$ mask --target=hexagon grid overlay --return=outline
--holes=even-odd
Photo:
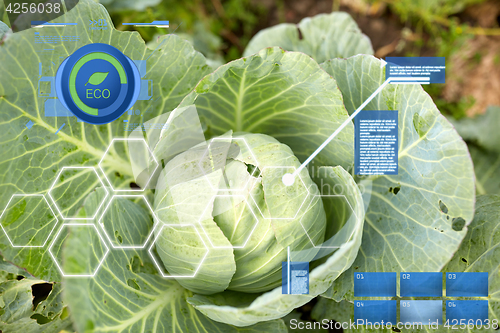
[[[152,236],[155,227],[158,220],[152,208],[144,195],[114,195],[108,202],[103,213],[99,219],[99,224],[109,242],[113,248],[120,249],[143,249]],[[146,204],[144,206],[148,208],[153,220],[152,224],[150,219],[146,219],[144,215],[141,207],[136,204],[127,206],[127,216],[117,214],[121,210],[120,206],[123,200],[138,198]],[[145,238],[140,235],[148,234]],[[120,215],[120,219],[115,217]]]
[[[37,247],[44,247],[57,225],[58,221],[57,217],[44,195],[40,194],[14,194],[10,199],[5,208],[0,216],[0,225],[12,247],[26,248]],[[40,218],[36,220],[35,226],[35,219],[31,218],[34,215]]]
[[[327,229],[326,233],[332,236],[322,244],[320,245],[314,243],[303,224],[300,218],[300,223],[305,233],[309,239],[314,248],[336,249],[340,248],[341,244],[346,241],[342,241],[337,245],[331,245],[336,243],[338,236],[346,236],[341,234],[341,230],[347,227],[347,223],[339,227],[338,225],[335,229]],[[314,195],[311,200],[306,210],[309,209],[309,206],[314,203],[316,198],[328,198],[342,201],[348,204],[343,206],[350,208],[350,213],[354,215],[356,219],[358,218],[354,210],[345,195],[340,194],[336,195]],[[354,228],[352,232],[347,238],[348,239],[352,238],[352,233],[354,233]],[[332,205],[335,207],[341,207],[341,205]],[[327,225],[335,225],[329,223]],[[323,245],[326,243],[327,245]]]
[[[154,240],[148,250],[148,253],[152,259],[156,267],[160,273],[164,278],[194,278],[198,272],[201,266],[205,260],[209,252],[209,250],[205,242],[201,236],[198,230],[194,225],[190,224],[181,225],[179,224],[173,225],[175,224],[163,224],[160,229]],[[201,261],[200,261],[193,274],[189,275],[170,275],[165,269],[161,263],[161,259],[157,257],[157,254],[152,252],[153,248],[160,237],[165,227],[178,228],[193,228],[204,245],[206,251]]]
[[[290,200],[290,204],[285,211],[281,210],[273,215],[275,207],[269,206],[269,214],[267,214],[260,209],[252,193],[250,196],[260,214],[264,219],[285,220],[295,219],[310,195],[309,190],[300,176],[300,173],[296,176],[299,181],[295,181],[292,185],[285,185],[282,180],[284,175],[289,174],[295,174],[296,168],[292,166],[266,166],[260,171],[263,178],[263,183],[269,184],[264,189],[265,193],[275,196],[290,196],[291,199],[296,199],[291,196],[295,195],[299,192],[300,205],[294,203],[298,202],[298,200]]]
[[[149,183],[152,177],[158,168],[159,164],[153,153],[144,138],[114,138],[103,155],[98,165],[106,180],[115,192],[141,192],[148,188]],[[140,188],[131,188],[130,183],[124,182],[121,175],[116,175],[114,167],[118,162],[122,167],[130,169],[127,172],[134,175],[134,182]],[[120,157],[116,161],[115,157]],[[114,176],[110,177],[111,172]]]
[[[98,271],[109,252],[109,249],[95,225],[90,223],[65,223],[58,231],[49,247],[49,253],[58,269],[64,277],[94,277]],[[64,263],[62,259],[62,249],[64,246]],[[70,229],[78,229],[76,232]],[[97,242],[100,246],[94,246]]]
[[[94,167],[65,167],[60,170],[48,192],[48,194],[61,217],[65,220],[93,220],[109,195],[108,191],[98,175]],[[94,212],[86,212],[92,217],[74,217],[89,193],[99,186],[105,190],[106,194]]]
[[[199,224],[202,228],[206,236],[210,243],[213,248],[227,248],[240,249],[245,247],[256,228],[258,224],[259,220],[251,207],[243,195],[229,194],[223,194],[219,195],[215,195],[214,198],[226,198],[230,201],[230,198],[240,198],[240,203],[244,203],[245,206],[241,209],[239,220],[241,219],[246,207],[250,213],[250,217],[254,219],[254,223],[250,232],[247,234],[245,239],[241,245],[224,246],[214,245],[208,233],[204,227],[202,222],[208,212],[207,211],[212,205],[212,201],[208,204],[199,220]],[[229,207],[234,207],[239,204],[230,203],[222,206]],[[217,212],[213,215],[219,215],[225,212]],[[221,228],[221,229],[225,235],[223,228]]]
[[[219,169],[226,169],[226,158],[229,156],[237,157],[240,153],[250,157],[255,168],[251,172],[251,176],[256,177],[258,176],[257,172],[259,169],[259,164],[257,159],[253,153],[250,147],[244,138],[217,137],[210,140],[209,143],[198,164],[199,167],[204,176],[207,177],[207,173]],[[244,191],[250,182],[250,178],[243,184],[236,185],[225,184],[224,188],[215,188],[211,181],[207,180],[207,181],[213,190],[236,191]],[[211,166],[214,170],[207,170],[203,165]]]

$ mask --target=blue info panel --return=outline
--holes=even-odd
[[[407,324],[414,324],[419,323],[423,325],[429,325],[434,324],[441,325],[442,323],[443,312],[442,311],[442,300],[406,300],[404,301],[400,301],[400,322]]]
[[[385,325],[386,323],[390,323],[395,324],[397,321],[397,301],[390,300],[388,301],[375,300],[371,301],[354,301],[354,321],[360,325],[374,324],[377,323]]]
[[[360,175],[398,175],[398,111],[382,110],[363,110],[355,118],[355,174]]]
[[[282,262],[282,294],[309,294],[309,262]]]
[[[464,273],[456,272],[446,272],[446,296],[451,297],[488,297],[488,272],[470,272]]]
[[[397,282],[397,273],[393,272],[385,273],[364,272],[362,273],[354,273],[354,297],[391,297],[396,296]]]
[[[400,273],[400,297],[442,297],[443,284],[442,273],[440,272],[409,272],[405,273]]]
[[[407,82],[424,84],[435,83],[445,83],[445,57],[386,57],[386,79],[391,78],[391,83],[403,83]]]
[[[460,322],[460,320],[467,322],[471,320],[475,322],[480,320],[484,325],[488,319],[488,301],[484,300],[459,300],[446,300],[446,318],[449,323],[453,325],[456,321]]]

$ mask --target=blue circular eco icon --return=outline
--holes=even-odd
[[[105,124],[113,121],[133,106],[139,96],[140,88],[140,74],[134,62],[113,46],[100,43],[96,43],[83,46],[65,59],[58,69],[56,76],[56,88],[57,96],[63,105],[81,120],[91,124]]]

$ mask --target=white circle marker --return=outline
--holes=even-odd
[[[293,174],[289,173],[286,173],[282,178],[282,182],[283,182],[285,186],[290,186],[294,184],[295,178]]]

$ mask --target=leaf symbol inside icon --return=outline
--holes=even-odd
[[[90,83],[92,85],[98,85],[102,83],[106,78],[109,72],[96,72],[92,74],[89,79],[85,85],[85,86]]]

